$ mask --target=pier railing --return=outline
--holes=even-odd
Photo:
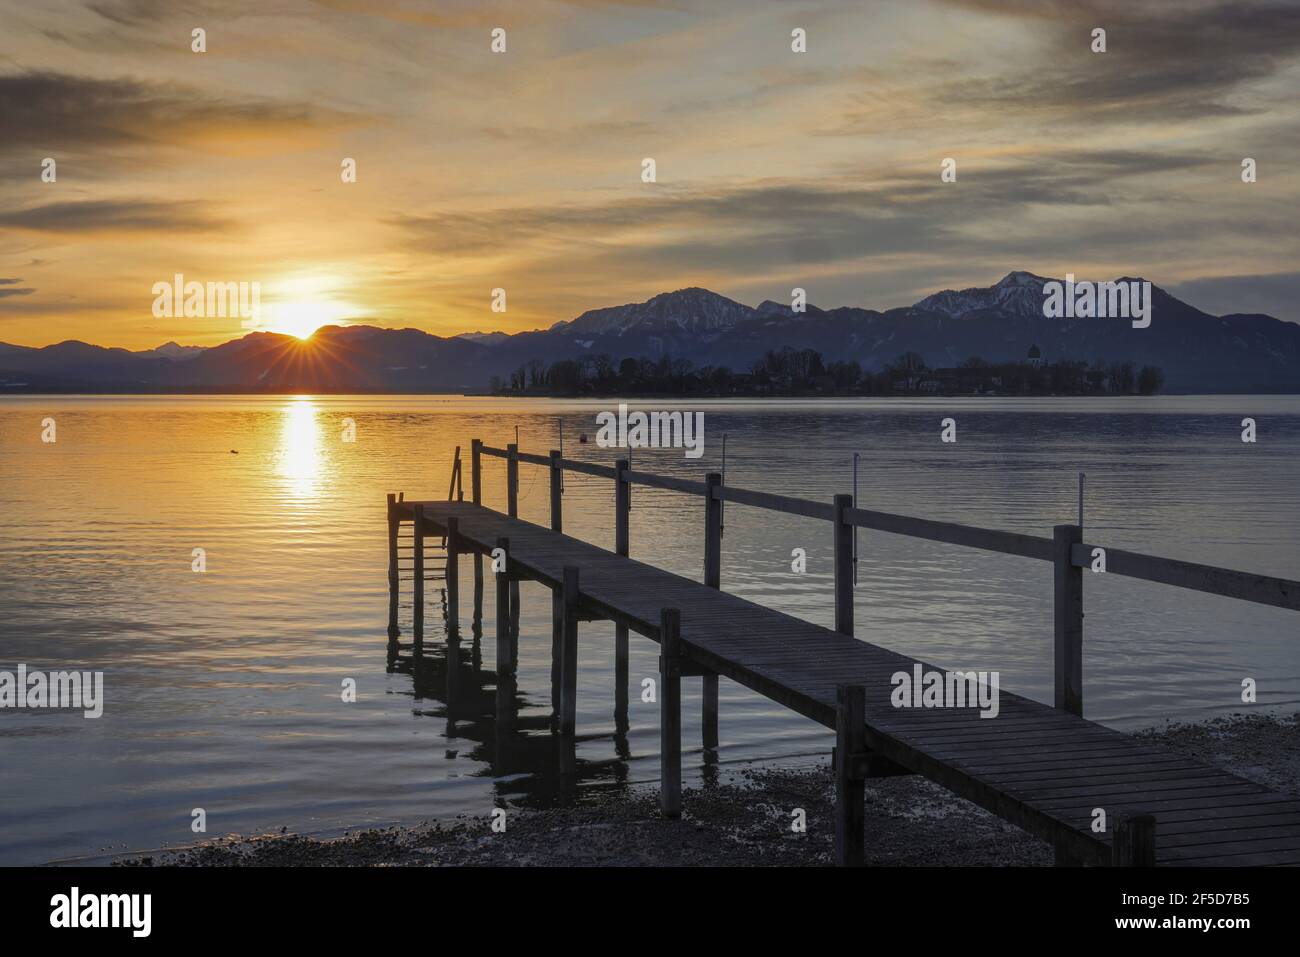
[[[550,470],[550,522],[552,530],[563,531],[562,474],[566,470],[615,482],[616,551],[627,555],[630,486],[641,485],[705,498],[705,584],[719,588],[722,521],[720,503],[732,503],[830,522],[834,530],[835,630],[853,635],[853,564],[852,531],[855,527],[1048,562],[1054,565],[1055,707],[1082,716],[1083,570],[1094,568],[1102,572],[1300,612],[1300,582],[1085,543],[1080,525],[1056,525],[1051,538],[927,519],[853,507],[852,497],[843,493],[826,502],[724,485],[720,473],[708,473],[702,481],[632,470],[625,458],[610,466],[564,458],[555,450],[546,455],[521,452],[515,444],[496,449],[475,438],[471,450],[471,493],[474,504],[482,504],[482,455],[504,459],[507,465],[507,511],[514,518],[518,509],[518,466],[521,461]]]

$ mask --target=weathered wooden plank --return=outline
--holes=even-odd
[[[777,494],[748,490],[732,486],[719,486],[714,494],[723,501],[731,502],[829,521],[834,519],[833,505],[822,502],[818,502]]]
[[[566,458],[562,460],[562,465],[566,470],[604,478],[614,478],[614,469],[610,467]]]
[[[1106,574],[1114,574],[1292,610],[1300,610],[1300,582],[1279,578],[1138,553],[1120,549],[1105,548]],[[1072,546],[1071,557],[1076,567],[1090,567],[1093,561],[1092,552],[1097,546],[1080,542]]]
[[[520,451],[516,454],[519,462],[541,466],[550,468],[552,462],[550,457],[537,454]]]
[[[923,539],[1047,561],[1052,561],[1052,542],[1048,539],[1016,533],[981,528],[862,509],[854,508],[849,511],[847,518],[850,523],[858,527]]]
[[[668,490],[703,496],[707,494],[707,488],[704,482],[648,473],[629,469],[623,472],[622,480],[632,484],[638,484]]]

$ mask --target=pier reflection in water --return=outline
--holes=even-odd
[[[626,671],[606,696],[613,710],[613,732],[558,734],[559,688],[557,674],[552,670],[548,681],[536,686],[519,681],[520,603],[529,599],[549,601],[549,592],[539,587],[527,589],[522,597],[514,582],[509,631],[511,670],[500,672],[494,667],[495,646],[484,657],[484,608],[481,578],[476,577],[469,630],[448,628],[446,590],[440,577],[426,581],[425,637],[419,650],[410,639],[410,619],[403,620],[402,637],[388,642],[388,672],[410,677],[414,711],[419,717],[441,719],[449,757],[462,754],[483,766],[477,774],[494,779],[497,800],[515,806],[541,808],[574,801],[583,786],[623,789],[632,783],[628,680]],[[613,655],[614,625],[587,628],[583,632],[584,654]],[[687,749],[697,759],[701,782],[711,784],[718,780],[719,761],[717,748]],[[608,740],[608,758],[578,757],[579,744],[590,755],[590,743]],[[535,634],[526,640],[550,641]],[[472,564],[477,558],[461,556]],[[495,622],[491,623],[494,646]]]

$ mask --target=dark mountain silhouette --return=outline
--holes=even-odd
[[[1047,363],[1061,359],[1159,365],[1166,373],[1166,392],[1300,392],[1300,325],[1256,314],[1209,315],[1154,286],[1151,327],[1137,330],[1125,319],[1043,317],[1043,277],[1014,271],[991,287],[941,291],[909,307],[880,311],[851,307],[794,312],[788,305],[768,300],[754,308],[701,288],[689,288],[659,295],[645,302],[592,310],[546,329],[515,334],[471,334],[446,338],[411,329],[382,329],[369,326],[323,327],[309,341],[260,331],[203,351],[171,344],[139,353],[70,341],[38,349],[0,344],[0,391],[58,391],[405,392],[483,390],[492,376],[505,376],[523,364],[605,354],[611,358],[672,356],[743,371],[764,352],[784,347],[817,349],[829,361],[854,359],[874,371],[906,351],[918,352],[931,367],[955,366],[971,356],[996,362],[1023,359],[1036,343]]]

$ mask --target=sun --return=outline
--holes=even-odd
[[[310,300],[294,300],[287,302],[277,303],[265,328],[271,331],[294,336],[301,340],[308,340],[320,326],[339,322],[347,312],[340,304],[328,301]]]
[[[337,277],[320,273],[309,273],[287,277],[272,285],[268,299],[263,305],[260,329],[293,336],[301,340],[309,340],[318,328],[327,325],[347,325],[347,317],[356,317],[359,313],[357,308],[340,295],[339,282]]]

